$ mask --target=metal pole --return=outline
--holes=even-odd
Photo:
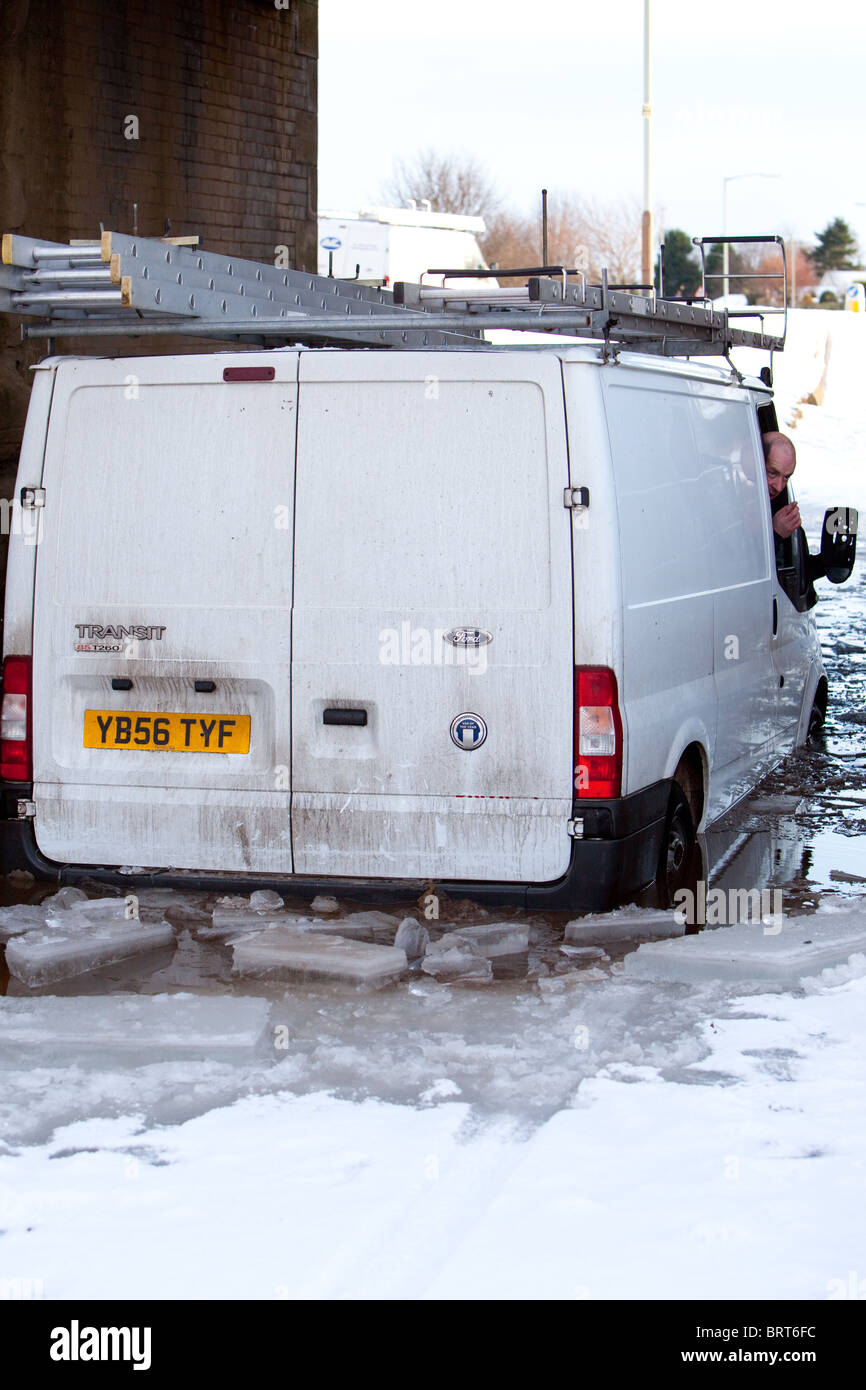
[[[549,263],[548,258],[548,221],[547,198],[547,188],[541,189],[542,197],[542,265],[546,267]]]
[[[642,283],[649,285],[653,283],[653,219],[651,203],[651,134],[650,130],[651,110],[650,16],[650,0],[644,0],[644,98],[642,112],[644,124],[644,176],[643,199],[644,206],[641,229],[642,257]]]
[[[729,268],[729,247],[725,241],[722,248],[723,260],[722,270],[724,279],[722,283],[723,297],[726,304],[728,294],[729,284],[728,280]],[[729,180],[726,176],[723,180],[722,236],[727,237],[727,187]]]
[[[791,245],[791,307],[796,309],[797,266],[797,241],[792,236]]]

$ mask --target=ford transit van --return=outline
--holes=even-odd
[[[696,836],[805,739],[826,708],[827,682],[812,614],[777,573],[760,431],[774,426],[770,387],[714,365],[556,342],[541,348],[418,351],[290,349],[113,359],[51,357],[37,368],[16,488],[21,524],[10,537],[5,615],[2,769],[7,857],[59,882],[136,873],[151,882],[275,887],[302,895],[320,891],[385,900],[435,887],[483,902],[603,910],[656,883],[669,897],[686,873]]]

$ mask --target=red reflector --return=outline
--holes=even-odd
[[[275,368],[266,366],[252,367],[226,367],[223,371],[223,381],[230,382],[273,381],[275,377]]]
[[[622,726],[615,675],[609,668],[575,668],[574,751],[574,787],[577,796],[585,798],[608,798],[621,796],[622,748]]]
[[[32,781],[31,736],[32,721],[31,704],[31,658],[8,656],[3,663],[3,704],[4,724],[8,716],[7,732],[17,734],[17,737],[0,737],[0,778],[15,781]],[[23,697],[23,720],[22,715],[22,700],[14,697]]]

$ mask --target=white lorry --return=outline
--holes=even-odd
[[[357,279],[360,283],[387,287],[399,282],[419,282],[423,274],[429,283],[442,283],[443,276],[425,276],[430,268],[485,270],[486,264],[477,239],[485,234],[485,223],[482,217],[435,212],[429,205],[424,208],[395,208],[384,206],[362,208],[355,212],[320,211],[318,223],[318,272],[323,276],[330,274],[345,280]]]
[[[23,527],[10,540],[5,614],[2,749],[7,841],[36,873],[66,882],[138,865],[158,882],[265,884],[301,894],[323,890],[383,900],[433,886],[488,902],[599,911],[657,882],[669,898],[687,873],[696,834],[746,793],[822,719],[828,694],[800,547],[778,573],[760,431],[775,425],[770,387],[714,365],[554,340],[544,347],[344,351],[301,347],[168,357],[48,358],[36,369],[16,494],[40,523],[38,540]],[[854,549],[848,541],[835,573],[849,572]]]

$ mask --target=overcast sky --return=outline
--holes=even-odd
[[[643,0],[498,0],[498,4],[473,0],[320,0],[319,207],[347,209],[377,201],[396,157],[410,158],[421,147],[474,154],[489,169],[508,201],[526,211],[537,204],[541,187],[640,203],[643,189]],[[779,231],[808,241],[836,215],[847,219],[866,253],[866,10],[854,0],[652,0],[652,201],[665,226],[680,226],[691,235],[721,232],[723,177],[758,171],[780,176],[728,183],[728,231],[734,233]]]

